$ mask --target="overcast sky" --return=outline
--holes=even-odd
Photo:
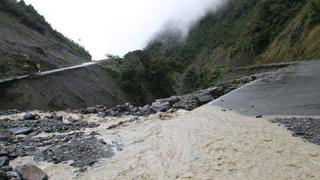
[[[187,26],[202,16],[208,9],[213,9],[217,6],[219,1],[226,1],[224,0],[25,0],[26,3],[31,3],[46,19],[53,27],[67,36],[85,47],[90,52],[94,59],[102,59],[107,54],[123,55],[129,51],[143,48],[148,40],[159,30],[161,26],[169,21],[179,22],[183,26]]]

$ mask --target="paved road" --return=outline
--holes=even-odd
[[[231,109],[246,115],[268,115],[272,116],[277,115],[316,116],[320,116],[320,61],[308,61],[310,62],[305,62],[289,66],[287,71],[281,73],[277,79],[270,82],[263,82],[259,80],[222,97],[211,103],[213,105],[227,109]]]
[[[99,61],[95,61],[83,63],[82,64],[68,67],[57,69],[42,72],[37,76],[45,76],[56,73],[68,70],[71,70],[86,67],[97,64],[104,62],[106,60],[101,60]],[[0,79],[0,83],[2,83],[17,80],[24,79],[29,77],[29,75],[24,75],[22,76],[12,77],[4,79]]]

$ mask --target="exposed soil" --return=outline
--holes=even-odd
[[[9,109],[13,109],[24,110],[24,111],[37,109],[46,110],[55,110],[76,109],[90,106],[98,104],[105,104],[110,108],[119,104],[125,103],[126,97],[114,80],[106,73],[100,65],[95,65],[88,67],[59,73],[39,78],[32,78],[21,80],[15,82],[1,83],[0,86],[0,110],[5,111]]]
[[[53,69],[82,63],[83,62],[90,61],[90,59],[83,57],[64,42],[49,33],[42,34],[24,25],[16,18],[10,14],[1,10],[0,11],[0,20],[1,24],[0,29],[0,78],[11,77],[19,75],[24,75],[31,72],[36,72],[36,63],[41,63],[43,70]]]
[[[112,78],[101,68],[97,67],[84,68],[46,77],[38,78],[35,77],[19,81],[0,84],[0,110],[16,109],[23,110],[32,110],[36,109],[49,110],[74,109],[99,104],[106,104],[111,107],[124,102],[125,97]],[[91,60],[87,57],[84,57],[71,45],[56,37],[48,32],[42,34],[24,25],[18,19],[6,12],[0,10],[0,79],[35,73],[37,71],[36,64],[40,62],[42,71],[55,69],[83,63]]]

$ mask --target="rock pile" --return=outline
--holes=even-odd
[[[78,121],[66,123],[63,122],[63,118],[60,116],[53,116],[45,117],[41,120],[39,115],[30,113],[26,113],[24,116],[24,119],[18,119],[14,121],[9,119],[4,119],[0,121],[0,142],[5,140],[9,140],[12,135],[29,135],[34,136],[42,132],[49,133],[61,133],[78,130],[85,128],[93,128],[99,125],[95,123],[90,123],[86,121]]]
[[[119,105],[113,108],[109,109],[105,106],[99,105],[93,107],[89,107],[75,112],[79,112],[82,114],[98,114],[98,116],[103,117],[107,116],[116,117],[120,117],[126,115],[145,116],[147,116],[155,112],[152,111],[150,104],[143,107],[136,107],[128,103],[127,103],[123,105]]]
[[[97,162],[103,158],[108,158],[113,157],[114,153],[112,149],[113,145],[108,144],[102,140],[99,140],[93,136],[86,136],[84,135],[76,138],[72,138],[64,144],[60,145],[51,146],[45,150],[37,154],[34,158],[38,161],[45,161],[49,162],[58,163],[72,161],[71,166],[79,168],[85,168],[86,166],[90,166]]]
[[[292,132],[294,136],[302,137],[303,138],[313,143],[320,145],[320,119],[310,118],[298,118],[292,117],[294,118],[276,118],[270,121],[274,123],[279,123],[284,125],[288,130]]]
[[[86,134],[82,132],[84,128],[94,128],[98,126],[98,124],[80,120],[73,116],[69,118],[69,122],[63,122],[63,117],[55,115],[54,113],[49,116],[41,117],[38,114],[26,113],[22,119],[14,119],[16,120],[6,119],[0,120],[0,179],[45,179],[48,177],[34,166],[29,166],[25,168],[13,168],[9,166],[9,162],[17,157],[34,156],[36,161],[45,161],[57,163],[72,160],[74,161],[71,166],[84,168],[93,164],[102,158],[107,158],[113,156],[113,147],[118,148],[116,144],[109,144],[97,138],[98,134],[96,133]],[[47,136],[36,136],[40,133],[47,133]],[[55,134],[57,133],[65,133],[63,134]]]
[[[25,165],[21,167],[19,166],[12,168],[13,167],[9,166],[10,160],[10,153],[4,149],[1,149],[0,152],[0,179],[3,180],[7,180],[11,179],[18,180],[24,180],[28,179],[37,180],[47,180],[48,178],[47,174],[37,167],[33,165]]]
[[[123,105],[119,105],[113,108],[109,109],[106,106],[100,105],[89,107],[75,112],[83,114],[96,114],[100,117],[104,117],[108,116],[115,117],[120,117],[126,115],[143,116],[147,116],[159,112],[174,112],[180,109],[188,110],[192,110],[213,100],[237,88],[242,85],[251,81],[255,80],[257,78],[256,74],[251,76],[247,77],[213,87],[203,90],[180,96],[173,96],[169,98],[163,99],[159,99],[152,103],[152,105],[146,105],[143,107],[137,107],[127,103]]]

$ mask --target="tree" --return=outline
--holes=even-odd
[[[310,4],[309,2],[308,15],[308,23],[311,25],[313,25],[319,22],[320,22],[320,0],[311,0]]]

